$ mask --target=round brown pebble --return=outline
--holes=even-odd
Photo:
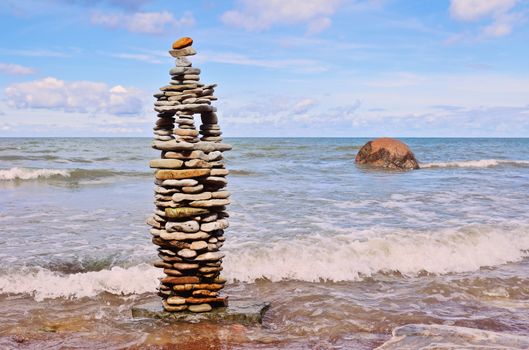
[[[193,43],[193,39],[189,37],[183,37],[173,42],[172,47],[175,50],[184,48],[192,45]]]

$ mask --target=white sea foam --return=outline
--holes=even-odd
[[[10,169],[0,170],[0,180],[30,180],[42,178],[48,178],[54,176],[70,177],[70,171],[63,169],[35,169],[15,167]]]
[[[501,165],[529,166],[529,160],[511,160],[489,159],[483,159],[481,160],[458,161],[450,162],[434,162],[430,163],[420,164],[421,168],[484,168],[495,167]]]
[[[74,181],[89,180],[89,183],[95,183],[98,181],[103,181],[102,178],[108,178],[116,176],[141,176],[152,175],[152,172],[139,172],[135,171],[129,172],[121,171],[117,171],[109,169],[83,169],[79,168],[73,169],[49,169],[45,168],[41,169],[33,168],[25,168],[15,167],[13,168],[0,170],[0,181],[25,180],[31,180],[46,179],[54,177],[65,179],[67,181]]]
[[[48,298],[74,298],[91,297],[103,292],[122,295],[138,294],[155,291],[158,285],[157,277],[161,276],[161,271],[148,264],[141,264],[129,268],[115,267],[101,271],[67,274],[63,274],[40,268],[36,270],[25,269],[21,271],[0,275],[0,294],[10,293],[17,294],[29,293],[38,301]]]
[[[493,266],[518,261],[529,255],[529,227],[512,230],[501,230],[489,227],[478,226],[457,230],[445,230],[421,233],[410,231],[402,231],[397,233],[371,232],[344,234],[332,237],[316,235],[298,237],[290,240],[282,240],[266,244],[262,242],[240,243],[235,247],[228,245],[229,251],[226,255],[224,266],[225,276],[232,279],[248,282],[261,278],[265,278],[275,281],[290,279],[316,282],[321,280],[342,281],[353,281],[382,272],[397,271],[404,275],[413,276],[423,271],[438,274],[473,271],[485,266]],[[365,240],[357,240],[358,236],[369,237]]]
[[[529,256],[529,226],[516,229],[503,229],[481,226],[475,226],[457,230],[442,230],[421,233],[406,231],[389,233],[385,231],[343,234],[335,236],[310,235],[270,242],[229,240],[226,248],[223,275],[229,279],[251,283],[263,277],[272,281],[293,280],[316,282],[323,280],[332,281],[355,281],[384,272],[399,272],[406,276],[415,276],[423,271],[440,274],[474,271],[486,266],[493,266],[519,261]],[[121,295],[155,293],[161,271],[146,263],[127,268],[116,267],[99,271],[69,274],[64,274],[44,269],[30,270],[26,269],[0,274],[0,294],[13,293],[28,293],[38,300],[63,297],[68,298],[91,297],[103,292]],[[370,237],[364,240],[358,240],[359,236]]]

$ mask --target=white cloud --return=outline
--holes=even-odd
[[[248,57],[248,56],[236,53],[224,53],[202,52],[197,57],[197,62],[210,62],[258,67],[276,69],[288,69],[292,71],[309,73],[314,72],[320,72],[327,71],[327,67],[320,62],[308,59],[279,59],[257,58]]]
[[[134,11],[151,1],[149,0],[61,0],[67,3],[71,3],[79,5],[90,6],[96,6],[100,4],[104,4],[115,7],[120,8],[127,11]]]
[[[69,48],[66,50],[57,50],[43,49],[33,48],[31,49],[0,49],[0,53],[8,55],[20,56],[35,57],[70,57],[77,53],[80,53],[81,50],[78,48]]]
[[[169,32],[179,27],[186,26],[192,26],[195,22],[193,15],[189,12],[184,13],[182,17],[178,19],[174,17],[172,13],[167,11],[160,12],[138,12],[130,14],[122,13],[116,13],[112,14],[100,12],[94,13],[91,18],[91,23],[114,29],[124,29],[130,32],[157,35]]]
[[[222,14],[221,19],[224,23],[231,26],[238,27],[251,31],[258,31],[267,29],[277,24],[283,25],[297,23],[306,23],[308,27],[308,32],[318,32],[330,26],[331,22],[330,18],[336,11],[341,1],[339,0],[270,0],[264,1],[246,0],[238,0],[238,9],[228,11]]]
[[[304,120],[310,116],[309,112],[312,112],[316,106],[316,101],[310,98],[288,97],[281,95],[270,95],[268,96],[260,96],[260,98],[252,101],[241,102],[239,98],[233,99],[228,98],[219,102],[219,110],[222,114],[222,120],[228,124],[237,124],[241,125],[258,124],[287,125],[292,122]]]
[[[15,64],[5,63],[1,63],[0,61],[0,73],[6,74],[9,75],[27,75],[35,73],[35,70],[32,68]]]
[[[242,113],[226,108],[220,118],[229,129],[242,130],[241,135],[261,136],[265,135],[272,136],[366,136],[389,135],[423,137],[461,137],[470,136],[481,137],[485,136],[494,137],[525,137],[529,132],[529,120],[527,116],[529,106],[494,106],[470,107],[454,106],[450,108],[441,108],[433,107],[426,111],[416,112],[412,111],[400,112],[378,108],[361,108],[365,104],[353,99],[350,103],[333,107],[314,109],[300,115],[294,114],[290,108],[277,112],[272,105],[267,108],[260,109],[258,104],[248,106],[256,109],[248,113]]]
[[[377,88],[398,88],[414,86],[424,83],[424,78],[419,75],[413,73],[407,72],[393,72],[395,73],[387,74],[380,78],[376,78],[372,80],[366,81],[364,85]]]
[[[284,58],[271,58],[251,57],[246,55],[233,52],[223,52],[201,51],[193,58],[193,63],[200,64],[211,62],[225,64],[257,67],[273,69],[287,69],[292,72],[309,73],[324,72],[328,70],[327,66],[321,62],[310,59]],[[122,59],[135,60],[155,64],[167,63],[170,58],[166,51],[142,50],[138,52],[126,53],[117,53],[99,52],[99,54]]]
[[[482,31],[483,34],[488,37],[499,37],[507,35],[511,33],[514,26],[523,20],[523,16],[520,14],[510,13],[508,14],[503,14],[499,16],[489,25],[483,28]]]
[[[505,136],[510,137],[525,136],[529,131],[529,123],[527,117],[523,114],[528,110],[528,106],[482,106],[472,107],[452,106],[455,108],[442,109],[439,111],[430,111],[426,113],[418,115],[415,119],[414,123],[419,132],[423,132],[430,127],[430,133],[434,132],[442,136]],[[402,116],[400,120],[411,119],[411,117]]]
[[[451,0],[450,7],[450,13],[453,18],[464,21],[473,21],[490,16],[496,16],[505,13],[511,9],[516,5],[517,0]]]
[[[525,136],[529,130],[529,123],[523,113],[527,110],[527,106],[496,106],[467,108],[460,106],[437,106],[428,111],[420,112],[406,112],[402,113],[390,111],[374,112],[359,112],[351,120],[351,130],[356,130],[355,134],[368,136],[381,135],[391,135],[421,137],[481,137],[485,136],[492,137],[510,137]]]
[[[164,61],[153,55],[141,53],[108,53],[107,56],[123,59],[133,60],[150,63],[155,64],[159,64],[164,63]],[[164,54],[165,57],[169,57],[167,53]]]
[[[129,10],[135,10],[150,2],[150,0],[109,0],[108,3],[114,6],[124,8],[122,9]]]
[[[12,130],[12,126],[10,124],[4,123],[0,123],[0,131],[7,131]]]
[[[40,80],[10,85],[5,90],[6,101],[8,106],[19,109],[44,109],[61,110],[66,112],[89,113],[107,113],[115,115],[136,115],[142,112],[144,104],[144,95],[137,89],[118,86],[110,87],[105,83],[86,81],[76,81],[68,82],[52,77],[48,77]]]
[[[152,0],[54,0],[53,2],[57,3],[60,6],[64,4],[74,5],[86,7],[112,7],[117,8],[124,11],[131,12],[136,11],[140,8],[148,4]]]
[[[514,26],[523,20],[524,16],[520,13],[512,12],[518,1],[519,0],[451,0],[450,7],[450,15],[457,20],[467,22],[477,21],[485,19],[490,19],[491,23],[481,28],[481,34],[486,37],[499,37],[507,35],[511,33]]]
[[[96,130],[98,133],[107,134],[117,134],[121,135],[126,134],[141,134],[145,132],[145,129],[144,129],[140,127],[126,127],[104,126],[100,126],[102,127],[97,127]]]
[[[498,73],[494,71],[477,71],[479,72],[431,74],[412,72],[344,74],[326,78],[325,83],[317,81],[307,85],[304,81],[286,81],[279,86],[269,85],[264,90],[246,92],[234,90],[218,99],[220,119],[227,135],[268,136],[347,136],[355,135],[370,136],[383,134],[417,136],[529,136],[529,112],[527,92],[529,76],[522,74],[511,75]],[[271,86],[275,86],[274,95],[262,93]],[[304,111],[303,105],[311,105],[310,100],[314,98],[318,101]],[[314,86],[318,87],[318,93],[314,95]]]
[[[294,104],[292,108],[292,112],[295,114],[301,114],[305,113],[315,105],[315,100],[310,98],[306,98],[301,100]]]
[[[322,17],[309,22],[308,27],[308,33],[318,33],[331,26],[332,22],[330,18],[326,17]]]

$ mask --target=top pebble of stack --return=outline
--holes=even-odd
[[[181,49],[192,45],[193,43],[193,42],[192,38],[188,37],[183,37],[177,40],[172,44],[172,48],[175,50]]]
[[[195,48],[191,47],[193,41],[191,38],[187,37],[183,37],[174,42],[172,46],[173,49],[169,51],[170,55],[176,58],[194,55],[196,54]]]

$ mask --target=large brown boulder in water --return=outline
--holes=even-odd
[[[367,164],[379,167],[398,169],[419,169],[418,163],[413,153],[406,144],[398,140],[390,138],[379,138],[365,144],[359,151],[355,159],[356,163],[363,164]]]

